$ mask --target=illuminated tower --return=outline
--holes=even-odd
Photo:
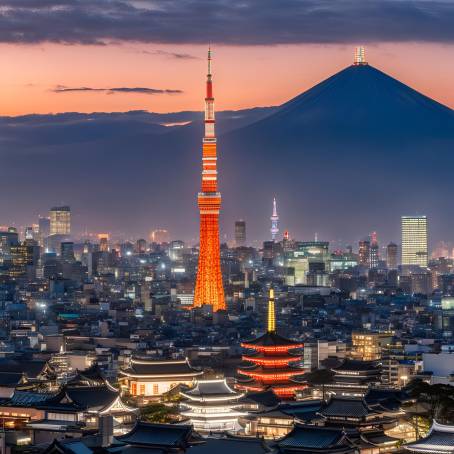
[[[208,70],[206,86],[205,111],[205,135],[203,139],[202,174],[202,184],[201,191],[198,195],[198,204],[200,212],[200,246],[198,268],[194,299],[194,307],[199,307],[203,305],[212,305],[214,311],[225,309],[225,304],[220,263],[219,218],[219,214],[221,203],[221,195],[217,187],[217,160],[215,128],[214,100],[213,96],[211,66],[211,51],[208,50]]]
[[[354,65],[357,66],[367,65],[367,63],[365,55],[365,48],[362,46],[360,46],[355,48],[354,61]]]
[[[270,216],[271,224],[271,228],[270,230],[272,239],[274,242],[279,231],[278,225],[279,219],[279,215],[278,217],[277,210],[276,200],[274,197],[273,202],[273,212],[271,218]]]

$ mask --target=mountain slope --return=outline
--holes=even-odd
[[[234,218],[244,218],[248,222],[248,238],[267,238],[272,197],[277,194],[282,229],[300,238],[308,238],[318,231],[320,239],[354,241],[373,230],[377,230],[381,238],[399,241],[399,215],[421,212],[429,215],[431,234],[449,239],[454,229],[454,217],[450,209],[454,183],[451,174],[454,167],[454,112],[435,102],[369,65],[347,68],[277,108],[222,113],[218,115],[220,183],[223,194],[222,224],[224,232],[232,235]],[[24,224],[31,223],[36,215],[59,203],[72,204],[75,223],[77,229],[111,230],[144,235],[150,228],[167,227],[179,238],[196,240],[198,223],[196,196],[200,182],[202,123],[200,113],[186,112],[163,115],[133,112],[124,114],[74,114],[0,119],[0,192],[0,224],[7,224],[14,219]],[[189,125],[169,128],[161,125],[191,121]]]

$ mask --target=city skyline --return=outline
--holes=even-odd
[[[399,240],[399,216],[425,214],[431,219],[431,247],[440,241],[450,242],[454,218],[441,208],[440,196],[449,192],[449,180],[443,176],[449,165],[434,165],[425,188],[398,184],[400,176],[396,169],[406,161],[406,146],[415,156],[408,173],[425,173],[426,148],[436,149],[447,161],[453,113],[439,105],[426,108],[427,101],[408,88],[395,85],[397,80],[448,106],[454,105],[449,85],[454,69],[450,55],[454,41],[446,21],[454,11],[447,2],[412,3],[401,0],[388,9],[378,2],[338,8],[325,4],[292,4],[293,18],[284,10],[273,34],[264,35],[259,23],[275,10],[267,4],[261,17],[252,17],[249,29],[241,29],[243,22],[227,4],[217,5],[231,22],[231,30],[242,30],[235,41],[227,32],[227,24],[211,10],[206,12],[216,32],[210,35],[217,61],[217,104],[222,173],[221,192],[228,194],[220,219],[221,241],[232,240],[234,220],[246,219],[250,240],[260,242],[268,237],[266,209],[272,196],[278,197],[282,232],[289,231],[293,237],[309,239],[315,235],[341,245],[354,244],[373,229],[387,242]],[[104,0],[85,10],[78,5],[52,0],[41,6],[28,1],[18,6],[7,2],[3,22],[9,26],[0,41],[7,67],[0,77],[1,115],[33,114],[17,118],[0,117],[0,134],[4,140],[1,182],[5,191],[18,179],[23,183],[15,192],[15,205],[0,199],[0,224],[27,227],[52,205],[69,204],[73,210],[72,224],[75,234],[106,232],[125,237],[146,237],[151,229],[167,228],[174,238],[196,243],[198,224],[189,216],[198,176],[196,160],[203,92],[199,77],[208,40],[194,30],[171,30],[176,11],[162,4],[162,14],[172,19],[165,30],[151,31],[137,26],[140,16],[153,23],[155,11],[147,1],[113,3]],[[364,94],[370,95],[366,130],[358,138],[346,160],[342,132],[334,131],[333,145],[323,141],[332,133],[331,115],[353,119],[346,129],[355,127],[362,114]],[[376,71],[364,72],[364,81],[357,85],[351,67],[355,46],[365,44],[367,60]],[[342,188],[346,197],[335,187],[340,161],[350,162],[341,171],[343,184],[353,185],[378,164],[376,186],[358,181],[363,190],[352,193],[352,187]],[[303,100],[324,87],[333,78],[338,80],[335,92],[324,91],[320,121]],[[385,178],[389,182],[383,186],[394,195],[376,211],[373,206]],[[392,112],[409,123],[391,129],[381,112]],[[67,24],[50,35],[37,17],[45,23],[50,17]],[[291,144],[279,137],[287,126],[301,121],[301,126],[290,133]],[[123,32],[107,27],[110,13],[116,13]],[[280,124],[274,113],[288,106],[296,106]],[[329,12],[335,28],[325,26],[317,11]],[[415,120],[424,124],[432,109],[441,111],[427,122],[426,132],[415,126]],[[17,18],[30,25],[26,32],[14,34]],[[172,113],[162,116],[137,112],[110,114],[135,109]],[[280,154],[273,150],[282,143],[286,165],[275,166]],[[297,26],[310,19],[309,27],[322,26],[311,34]],[[353,101],[355,112],[343,111],[343,97]],[[131,17],[125,22],[119,4],[130,6]],[[99,20],[99,29],[92,29],[83,13]],[[315,201],[311,189],[324,179],[323,187]],[[256,162],[265,167],[259,173],[245,169]],[[78,16],[83,19],[75,30],[67,19]],[[376,106],[376,100],[391,92],[384,106]],[[261,126],[265,117],[275,117],[270,128]],[[444,115],[442,131],[435,131],[439,115]],[[398,102],[407,99],[407,105],[397,114]],[[254,11],[254,1],[244,3],[245,10]],[[347,25],[357,21],[359,29],[350,30]],[[379,145],[373,129],[379,123]],[[349,208],[348,216],[340,207],[345,202]],[[393,26],[396,17],[400,17],[399,30]],[[32,115],[36,113],[61,112],[56,115]],[[388,29],[377,27],[385,18]],[[237,114],[224,109],[246,109]],[[66,57],[72,62],[71,68],[64,64]],[[267,131],[273,131],[271,140],[266,139]],[[389,159],[379,154],[386,151],[390,153]],[[168,170],[177,162],[176,173]],[[260,106],[280,106],[272,108],[254,109]],[[253,198],[249,188],[258,189]],[[447,134],[447,141],[437,139]],[[117,191],[106,191],[112,185]]]
[[[0,454],[21,452],[39,454],[168,453],[341,454],[454,453],[454,215],[452,207],[454,153],[454,93],[451,86],[454,73],[454,2],[445,0],[24,0],[0,0],[0,50],[3,60],[0,91]]]

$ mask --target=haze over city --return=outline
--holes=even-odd
[[[454,213],[452,209],[454,154],[454,2],[445,0],[0,0],[0,319],[0,454],[454,454]]]
[[[0,48],[5,62],[0,81],[3,146],[2,190],[7,191],[15,181],[21,181],[14,205],[4,198],[0,203],[3,224],[24,227],[54,204],[68,204],[73,207],[74,233],[107,231],[125,236],[146,235],[155,228],[167,228],[174,237],[197,241],[197,222],[190,215],[198,177],[197,157],[198,115],[141,117],[125,113],[117,117],[96,115],[78,117],[73,113],[149,111],[159,113],[201,111],[203,90],[200,78],[208,42],[214,47],[216,76],[216,107],[217,111],[279,106],[351,64],[354,46],[365,45],[369,64],[450,108],[454,105],[451,82],[454,70],[451,2],[437,1],[304,2],[289,0],[283,4],[246,2],[240,6],[226,2],[193,2],[104,1],[92,2],[2,2]],[[416,212],[430,216],[432,245],[442,240],[449,242],[454,220],[450,213],[441,212],[438,196],[449,193],[448,162],[433,169],[432,175],[425,175],[425,160],[417,149],[421,142],[435,138],[412,137],[404,130],[395,138],[384,126],[381,150],[388,150],[393,158],[383,166],[362,150],[374,148],[376,142],[369,134],[351,148],[356,149],[352,165],[342,170],[343,153],[341,136],[334,147],[323,142],[327,134],[337,135],[324,126],[327,120],[321,117],[312,127],[322,139],[308,144],[307,134],[290,145],[279,144],[284,154],[263,147],[262,173],[254,173],[248,183],[240,161],[247,158],[250,136],[235,142],[227,138],[219,145],[224,157],[219,164],[224,169],[219,185],[231,196],[225,199],[221,222],[222,240],[233,240],[233,222],[237,217],[248,220],[250,232],[260,241],[265,239],[272,196],[278,197],[282,221],[293,236],[312,238],[315,234],[343,245],[353,243],[375,228],[383,240],[397,239],[400,215]],[[393,190],[383,183],[399,179],[400,173],[393,174],[405,146],[412,148],[411,139],[416,142],[414,163],[418,177],[428,184],[413,187],[395,182]],[[375,168],[374,188],[360,180],[361,195],[347,181],[341,203],[351,207],[349,215],[335,211],[341,204],[335,181],[341,168],[343,179],[353,181]],[[167,142],[155,128],[147,128],[147,123],[171,125]],[[242,128],[242,123],[229,122],[219,115],[219,131]],[[373,206],[383,184],[388,206]],[[328,148],[334,148],[325,159],[327,169],[322,169],[314,156],[326,153]],[[318,201],[310,200],[311,187],[322,182]],[[370,109],[377,109],[373,84],[366,89],[370,91]],[[245,203],[244,193],[255,187],[254,196]],[[273,23],[273,33],[264,33],[267,23]],[[299,155],[290,159],[294,147],[300,147]],[[332,200],[331,210],[318,210]],[[278,168],[275,162],[283,158],[287,163]],[[97,172],[98,166],[106,166],[109,172]],[[188,223],[181,229],[181,213]],[[199,11],[204,11],[203,27],[200,22]],[[114,192],[105,189],[112,184],[117,188]],[[128,139],[133,124],[135,137]],[[159,203],[166,196],[168,204]]]

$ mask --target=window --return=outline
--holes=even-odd
[[[153,394],[159,394],[159,388],[158,384],[153,384]]]
[[[131,394],[133,395],[137,395],[137,384],[135,383],[131,383]]]
[[[140,387],[140,393],[138,394],[142,395],[145,395],[145,384],[141,384]]]

